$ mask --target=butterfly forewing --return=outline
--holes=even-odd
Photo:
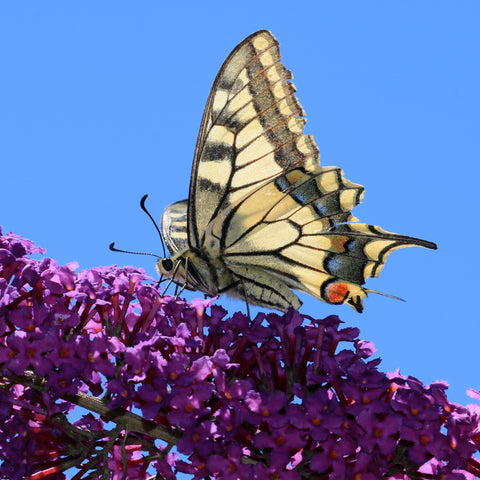
[[[220,208],[225,208],[254,191],[260,186],[296,165],[304,165],[308,169],[313,169],[318,162],[318,149],[312,137],[302,134],[305,122],[303,110],[294,95],[295,89],[291,81],[291,73],[281,64],[278,42],[269,31],[260,31],[244,40],[231,54],[224,63],[217,76],[208,99],[197,143],[190,187],[188,222],[190,245],[197,248],[202,244],[208,224],[214,219]]]

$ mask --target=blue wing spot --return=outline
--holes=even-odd
[[[323,266],[328,273],[344,280],[361,285],[366,281],[363,276],[364,268],[368,262],[362,259],[356,258],[344,254],[335,254],[331,253],[324,261]]]
[[[275,184],[277,188],[281,191],[283,191],[288,188],[291,184],[290,183],[286,178],[285,175],[281,175],[275,180]]]
[[[333,275],[335,275],[339,273],[342,269],[342,263],[343,263],[339,257],[335,255],[330,255],[325,263],[325,267],[327,271],[328,272]]]
[[[345,251],[350,253],[355,251],[356,244],[356,240],[355,239],[351,239],[347,241],[344,246],[345,247]]]
[[[319,214],[323,216],[327,216],[328,212],[328,208],[323,201],[319,201],[314,203],[314,207]]]

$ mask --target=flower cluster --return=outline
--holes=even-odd
[[[10,233],[0,238],[0,478],[62,479],[75,468],[74,478],[175,479],[181,472],[197,479],[352,479],[356,480],[441,478],[447,480],[473,479],[480,475],[480,464],[473,458],[480,445],[480,410],[448,402],[443,382],[426,386],[414,378],[380,372],[372,343],[358,339],[358,328],[343,328],[335,315],[319,321],[291,310],[284,315],[260,314],[252,321],[240,312],[227,317],[227,311],[208,300],[184,301],[171,296],[163,296],[143,271],[134,268],[102,267],[77,273],[75,264],[60,266],[51,259],[34,260],[29,254],[43,252],[28,241]]]

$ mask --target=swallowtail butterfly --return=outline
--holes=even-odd
[[[218,73],[208,98],[196,145],[188,199],[169,205],[163,213],[161,227],[171,258],[158,260],[158,272],[191,290],[201,290],[211,297],[224,292],[252,304],[285,311],[291,306],[298,309],[301,303],[291,289],[302,291],[331,304],[348,304],[361,313],[364,299],[371,290],[363,287],[367,277],[378,277],[388,255],[394,250],[415,245],[435,249],[434,243],[411,237],[388,232],[376,226],[360,223],[350,212],[362,199],[365,188],[344,178],[343,171],[339,167],[320,166],[318,148],[312,136],[304,134],[305,114],[296,97],[291,72],[281,64],[278,42],[269,31],[261,30],[244,39],[230,54]]]

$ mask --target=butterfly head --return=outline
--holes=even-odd
[[[169,279],[174,283],[182,287],[193,291],[197,290],[206,291],[204,283],[187,251],[185,255],[176,254],[171,257],[160,258],[156,264],[156,270],[161,277],[165,279]]]
[[[165,257],[159,259],[156,263],[156,269],[161,278],[166,279],[172,279],[175,284],[182,285],[186,283],[186,277],[184,265],[184,262],[182,258],[174,259],[170,257]]]

